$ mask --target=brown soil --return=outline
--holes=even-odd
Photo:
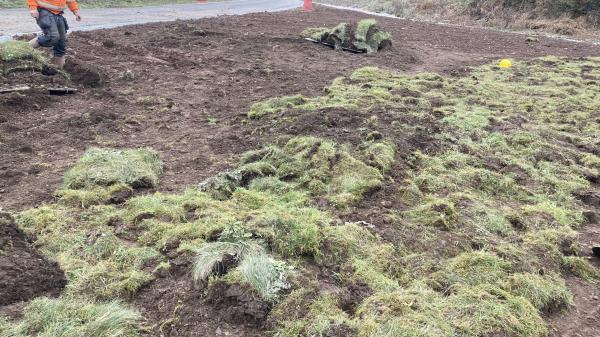
[[[151,327],[148,336],[180,337],[193,336],[234,336],[255,337],[267,335],[260,329],[269,309],[267,305],[253,296],[252,292],[237,286],[229,287],[222,284],[209,288],[208,297],[204,295],[206,291],[205,287],[194,286],[189,275],[182,275],[181,277],[173,276],[158,279],[139,292],[134,304],[139,307]]]
[[[357,21],[367,16],[357,13],[321,8],[311,14],[295,11],[273,14],[266,13],[206,19],[198,21],[152,24],[70,34],[71,57],[67,67],[81,92],[72,96],[48,97],[42,92],[26,97],[1,96],[0,115],[0,205],[11,211],[49,201],[65,170],[88,146],[151,146],[160,152],[168,168],[159,188],[163,190],[181,190],[228,166],[229,160],[243,151],[271,141],[275,136],[261,134],[239,122],[252,103],[272,96],[294,94],[316,95],[335,78],[362,66],[373,65],[407,72],[434,71],[452,74],[462,74],[468,67],[504,57],[521,58],[548,55],[581,56],[600,55],[600,46],[541,38],[539,42],[527,42],[525,36],[471,28],[457,28],[385,18],[377,18],[382,28],[394,34],[394,47],[373,56],[336,52],[298,38],[299,32],[310,26],[333,26],[342,21]],[[94,74],[98,88],[85,87],[88,83],[76,82],[82,72]],[[48,86],[48,77],[39,75],[39,79],[21,77],[20,82],[41,82]]]
[[[60,293],[66,284],[66,280],[64,274],[57,263],[49,261],[32,248],[26,237],[16,226],[13,219],[9,214],[0,212],[0,313],[6,313],[3,307],[19,302],[26,301],[35,297],[45,295],[51,296]]]
[[[567,284],[573,293],[575,300],[574,306],[566,313],[562,313],[556,314],[548,319],[550,326],[550,337],[595,337],[600,336],[600,287],[598,282],[587,282],[575,277],[568,277]],[[594,214],[588,217],[590,222],[580,233],[578,239],[581,246],[582,255],[590,260],[595,267],[600,268],[600,258],[592,255],[592,247],[600,246],[600,204],[600,185],[596,184],[592,192],[583,194],[580,198],[590,209],[589,214]]]
[[[542,38],[537,42],[528,42],[525,36],[472,28],[457,28],[378,17],[381,28],[394,34],[393,47],[372,56],[340,52],[302,40],[298,34],[308,26],[332,27],[341,22],[359,21],[368,15],[319,7],[312,14],[295,11],[273,14],[265,13],[179,22],[142,25],[106,30],[73,33],[70,37],[71,53],[67,68],[79,94],[59,97],[48,97],[41,88],[22,95],[0,95],[0,206],[13,212],[50,201],[66,169],[90,146],[117,147],[151,147],[158,151],[167,166],[158,189],[162,191],[181,191],[232,165],[240,153],[299,134],[318,135],[356,144],[366,135],[357,130],[366,125],[365,117],[334,109],[311,114],[289,113],[292,122],[276,128],[259,121],[246,121],[245,115],[252,103],[271,97],[294,94],[317,95],[336,77],[346,75],[356,68],[369,65],[407,72],[431,71],[454,75],[464,74],[472,66],[506,57],[519,58],[553,55],[576,57],[600,55],[600,46]],[[186,274],[189,259],[178,257],[171,261],[176,267],[172,274],[165,274],[141,290],[134,302],[151,324],[153,336],[261,336],[262,313],[268,309],[241,290],[223,289],[231,294],[221,304],[203,289],[194,287]],[[348,219],[386,225],[385,210],[398,204],[384,189],[372,195],[359,206],[363,211],[349,214]],[[397,138],[403,155],[416,149],[436,150],[428,135],[436,132],[429,121],[412,121],[419,126],[415,132]],[[0,84],[54,84],[56,77],[28,74],[20,78],[0,79]],[[347,293],[347,311],[351,310],[369,290],[358,286]],[[389,240],[402,238],[401,234],[382,226],[373,228]],[[387,133],[386,111],[375,111],[382,133]],[[341,326],[328,335],[352,335],[348,327]],[[581,320],[592,329],[599,329],[599,324]],[[394,172],[402,172],[404,167],[395,167]]]

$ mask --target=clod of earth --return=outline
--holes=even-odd
[[[376,20],[372,19],[366,19],[359,21],[356,25],[345,23],[341,23],[337,26],[333,28],[309,28],[303,31],[301,35],[306,38],[334,47],[337,50],[341,49],[358,52],[374,53],[382,49],[391,47],[392,42],[390,33],[380,30]]]

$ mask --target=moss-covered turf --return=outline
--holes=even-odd
[[[158,177],[162,171],[162,163],[159,161],[158,156],[154,151],[145,149],[128,149],[124,150],[91,148],[85,152],[85,153],[79,160],[65,175],[64,180],[64,188],[71,189],[81,189],[96,186],[109,186],[121,183],[129,185],[133,187],[152,187],[156,185],[158,181]]]
[[[0,77],[14,72],[32,70],[41,71],[43,67],[47,62],[47,61],[41,52],[34,50],[27,42],[17,41],[9,41],[0,43]]]
[[[193,277],[211,287],[222,282],[242,284],[251,288],[273,307],[269,320],[274,336],[324,336],[343,331],[349,336],[464,337],[504,336],[539,337],[548,335],[542,315],[568,308],[573,299],[564,282],[564,275],[574,275],[590,282],[598,278],[598,270],[580,256],[575,231],[585,225],[584,206],[574,195],[586,191],[600,175],[600,157],[594,153],[600,146],[599,100],[600,86],[600,59],[569,60],[551,57],[515,62],[513,68],[501,69],[493,65],[480,66],[464,77],[446,77],[435,74],[402,75],[378,68],[363,68],[333,82],[324,96],[272,99],[254,106],[252,118],[285,120],[290,110],[316,112],[339,108],[369,119],[375,113],[389,113],[397,119],[389,126],[371,122],[362,143],[351,145],[309,135],[296,137],[243,154],[237,167],[219,174],[182,193],[141,192],[138,187],[155,185],[162,168],[156,154],[147,150],[91,150],[68,172],[56,202],[18,214],[18,226],[35,237],[41,252],[60,263],[70,282],[60,299],[33,301],[27,308],[24,320],[17,322],[0,321],[0,332],[13,336],[80,335],[83,328],[104,317],[101,313],[105,305],[124,307],[111,301],[129,299],[158,272],[169,268],[169,256],[187,256],[194,262]],[[388,132],[390,127],[413,131],[416,126],[402,124],[406,116],[432,121],[440,132],[428,136],[441,145],[432,150],[398,155],[399,144]],[[387,222],[374,224],[354,219],[372,193],[382,188],[395,203],[383,211]],[[136,336],[135,314],[111,319],[122,333],[97,336]],[[348,289],[363,289],[359,298],[348,305]],[[389,176],[401,161],[408,170]],[[67,304],[79,299],[90,306],[72,307]],[[57,305],[65,307],[51,314],[44,308]],[[87,309],[84,320],[71,321]],[[125,202],[115,196],[128,192]]]

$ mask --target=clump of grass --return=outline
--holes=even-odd
[[[365,50],[369,53],[374,53],[385,47],[389,44],[391,44],[392,35],[387,32],[381,31],[377,24],[377,21],[373,19],[363,19],[357,23],[355,34],[354,46],[361,50]]]
[[[315,40],[320,40],[323,35],[324,34],[329,32],[331,28],[321,27],[311,27],[313,28],[308,28],[304,30],[301,34],[301,36],[305,38],[309,38]]]
[[[363,303],[358,310],[358,314],[367,322],[372,323],[360,325],[361,332],[381,336],[450,336],[454,335],[477,336],[485,336],[497,333],[518,336],[544,336],[547,332],[543,321],[533,306],[523,298],[514,296],[498,288],[486,285],[459,287],[455,293],[445,296],[432,290],[422,283],[415,282],[409,287],[389,293],[382,293],[374,295]]]
[[[97,187],[82,189],[61,189],[56,192],[56,195],[59,199],[61,203],[72,206],[86,208],[90,206],[109,203],[114,197],[120,194],[127,196],[132,195],[133,191],[131,187],[122,183],[118,183],[107,187]]]
[[[105,300],[130,297],[143,285],[154,278],[143,270],[145,264],[159,258],[158,251],[145,247],[131,247],[123,244],[108,225],[110,218],[117,214],[116,208],[109,206],[95,206],[85,210],[72,209],[57,205],[52,205],[22,212],[17,217],[17,224],[28,234],[36,237],[36,243],[43,254],[58,262],[68,277],[67,294],[79,294],[84,293],[93,298]]]
[[[600,272],[592,265],[588,261],[581,257],[573,256],[565,256],[562,260],[562,265],[564,270],[587,281],[591,281],[600,278]]]
[[[192,189],[180,194],[164,194],[159,192],[152,194],[139,196],[131,199],[126,202],[125,217],[128,221],[139,222],[145,219],[157,219],[169,222],[177,222],[175,223],[186,222],[188,211],[192,211],[200,207],[212,205],[213,199]]]
[[[198,185],[198,189],[203,192],[207,192],[213,197],[220,200],[224,200],[230,198],[237,188],[247,186],[252,180],[257,178],[275,175],[276,169],[269,163],[260,161],[243,165],[233,171],[221,172],[215,176],[207,179]]]
[[[0,75],[6,75],[17,71],[34,70],[41,71],[43,67],[47,62],[42,53],[32,48],[27,42],[19,41],[8,41],[6,42],[0,43]]]
[[[369,165],[377,168],[383,173],[387,173],[391,168],[395,158],[395,147],[393,144],[383,141],[385,142],[369,142],[363,151]]]
[[[123,150],[92,148],[87,150],[75,165],[65,174],[64,181],[64,188],[69,189],[80,189],[98,186],[108,186],[121,183],[135,188],[156,186],[159,176],[162,172],[162,164],[159,159],[157,153],[148,149],[129,149]]]
[[[126,221],[135,223],[137,228],[144,231],[138,238],[138,242],[161,249],[167,242],[178,241],[180,250],[194,251],[194,244],[200,244],[215,234],[236,227],[242,232],[266,240],[276,252],[288,257],[302,255],[311,256],[317,251],[319,244],[318,227],[330,223],[328,214],[309,206],[308,194],[298,189],[297,185],[283,182],[273,177],[254,178],[247,188],[237,187],[231,195],[223,200],[216,199],[207,192],[190,189],[183,194],[173,195],[165,195],[158,193],[132,198],[126,203],[122,215]],[[273,191],[270,187],[274,185],[285,190]],[[274,182],[267,186],[261,182]]]
[[[273,259],[265,254],[254,254],[248,256],[241,261],[238,268],[245,279],[253,288],[257,290],[261,297],[267,300],[272,301],[276,300],[282,291],[289,288],[289,284],[286,280],[285,273],[287,269],[285,263]]]
[[[253,104],[249,112],[248,113],[248,117],[253,118],[259,118],[265,115],[278,113],[287,109],[292,108],[298,107],[307,108],[305,105],[310,101],[305,97],[301,95],[294,95],[296,96],[279,97],[273,98],[266,101]]]
[[[217,271],[223,273],[232,274],[225,277],[231,282],[245,282],[251,285],[259,294],[264,300],[273,301],[277,299],[281,291],[289,287],[285,275],[287,268],[284,262],[275,260],[267,255],[264,249],[258,243],[251,241],[241,241],[231,242],[221,241],[217,242],[206,243],[198,250],[194,263],[192,274],[195,281],[206,280]],[[226,267],[230,268],[235,266],[224,266],[222,263],[226,256],[234,259],[237,264],[233,272],[226,270]]]
[[[545,312],[554,312],[565,308],[573,303],[573,297],[563,281],[556,275],[547,275],[543,276],[529,273],[520,273],[511,275],[503,282],[502,288],[514,295],[524,297],[534,306],[539,310]]]
[[[446,317],[454,325],[456,332],[469,336],[483,336],[497,334],[520,336],[547,336],[547,331],[544,321],[534,306],[522,297],[514,296],[494,286],[484,284],[474,287],[467,287],[459,289],[455,295],[440,303],[442,317]]]
[[[453,228],[458,220],[458,214],[453,201],[448,199],[443,199],[435,198],[432,200],[422,200],[423,204],[406,212],[405,215],[414,221],[446,230],[449,230]]]
[[[367,193],[380,187],[384,176],[374,167],[360,161],[349,152],[333,142],[313,137],[298,137],[292,139],[282,148],[268,147],[262,150],[247,153],[244,158],[243,163],[255,163],[264,162],[274,167],[279,178],[288,180],[293,179],[300,187],[308,190],[315,196],[323,196],[338,207],[343,208],[358,201]],[[384,150],[387,158],[377,158],[382,160],[381,165],[389,165],[389,157],[393,157],[393,149],[387,146]]]
[[[446,288],[450,286],[461,285],[467,285],[476,286],[482,284],[493,284],[498,280],[502,279],[507,276],[511,269],[511,264],[491,253],[483,251],[464,252],[460,255],[447,261],[447,264],[441,271],[434,275],[434,279]]]
[[[27,42],[19,41],[8,41],[6,42],[0,43],[0,60],[4,62],[8,62],[16,60],[32,60],[40,62],[44,61],[42,54],[32,48]]]
[[[340,277],[350,283],[357,282],[366,284],[375,290],[383,291],[397,289],[404,272],[398,264],[396,250],[392,245],[385,243],[378,237],[371,233],[366,229],[354,223],[349,223],[341,226],[332,226],[326,227],[321,230],[323,241],[319,256],[316,259],[317,263],[327,266],[341,266],[341,269],[347,271],[341,273]]]
[[[352,323],[348,315],[340,307],[338,299],[332,295],[313,295],[309,289],[300,289],[293,292],[281,303],[275,308],[273,314],[274,318],[279,324],[275,335],[281,337],[310,336],[324,336],[333,326],[340,325],[351,325]],[[304,312],[290,320],[290,315],[296,315],[298,308]],[[312,299],[306,303],[307,297]]]
[[[249,256],[255,255],[263,253],[262,247],[253,242],[247,241],[242,241],[240,242],[218,242],[206,243],[197,251],[197,255],[195,259],[192,274],[195,281],[206,280],[213,272],[216,266],[228,255],[239,261]]]
[[[306,209],[305,212],[288,214],[281,213],[276,215],[272,218],[266,220],[273,230],[273,240],[274,250],[285,256],[304,255],[313,255],[317,253],[320,242],[320,235],[318,226],[321,216],[319,211],[312,209]]]
[[[85,336],[96,337],[136,337],[140,335],[141,327],[141,315],[135,311],[118,302],[97,303],[91,302],[83,298],[73,297],[63,297],[56,299],[42,298],[35,299],[26,305],[23,319],[18,323],[0,323],[0,330],[3,336],[20,337],[52,337],[56,336],[73,337]]]

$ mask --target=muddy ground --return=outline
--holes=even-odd
[[[17,211],[50,201],[66,169],[90,146],[127,147],[149,146],[159,151],[167,167],[158,189],[162,191],[180,191],[232,165],[239,154],[286,136],[258,122],[247,122],[245,116],[251,104],[269,97],[293,94],[316,95],[336,77],[346,75],[356,68],[371,65],[406,72],[432,71],[457,76],[467,73],[468,67],[507,57],[522,58],[550,55],[577,57],[600,56],[600,46],[543,38],[529,42],[526,36],[472,28],[459,28],[377,17],[381,25],[395,36],[392,49],[371,56],[338,52],[300,39],[298,34],[308,26],[333,26],[342,21],[354,21],[367,17],[363,14],[319,7],[314,13],[292,11],[273,14],[266,13],[135,26],[106,30],[70,34],[71,57],[69,69],[73,83],[80,90],[76,95],[49,97],[41,90],[25,97],[11,95],[0,97],[0,209]],[[168,336],[261,335],[263,331],[250,321],[232,326],[219,318],[220,313],[207,298],[195,299],[197,292],[177,275],[167,275],[142,290],[136,302],[152,320],[164,320],[175,310],[183,310],[180,321],[154,327],[154,334]],[[599,303],[597,286],[570,280],[582,310],[576,309],[564,316],[550,318],[554,336],[578,336],[575,327],[586,327],[587,331],[600,331],[598,316]],[[290,134],[313,133],[343,140],[348,132],[315,119],[307,118],[296,126],[285,130]],[[21,74],[0,84],[27,84],[31,81],[48,85],[63,84],[61,79],[41,79],[35,74]],[[351,116],[337,115],[333,110],[329,119],[356,126]],[[362,207],[365,220],[374,215],[376,208]],[[364,202],[367,207],[380,201],[376,195]],[[193,305],[178,305],[208,301],[192,310]],[[203,325],[188,324],[192,321],[203,320]],[[587,230],[598,231],[600,226],[589,226]],[[588,318],[595,310],[597,318]]]
[[[7,213],[0,212],[0,313],[9,316],[18,316],[21,302],[29,300],[39,296],[53,296],[59,294],[67,282],[64,274],[56,262],[49,261],[36,251],[23,232],[16,227],[13,217]]]

